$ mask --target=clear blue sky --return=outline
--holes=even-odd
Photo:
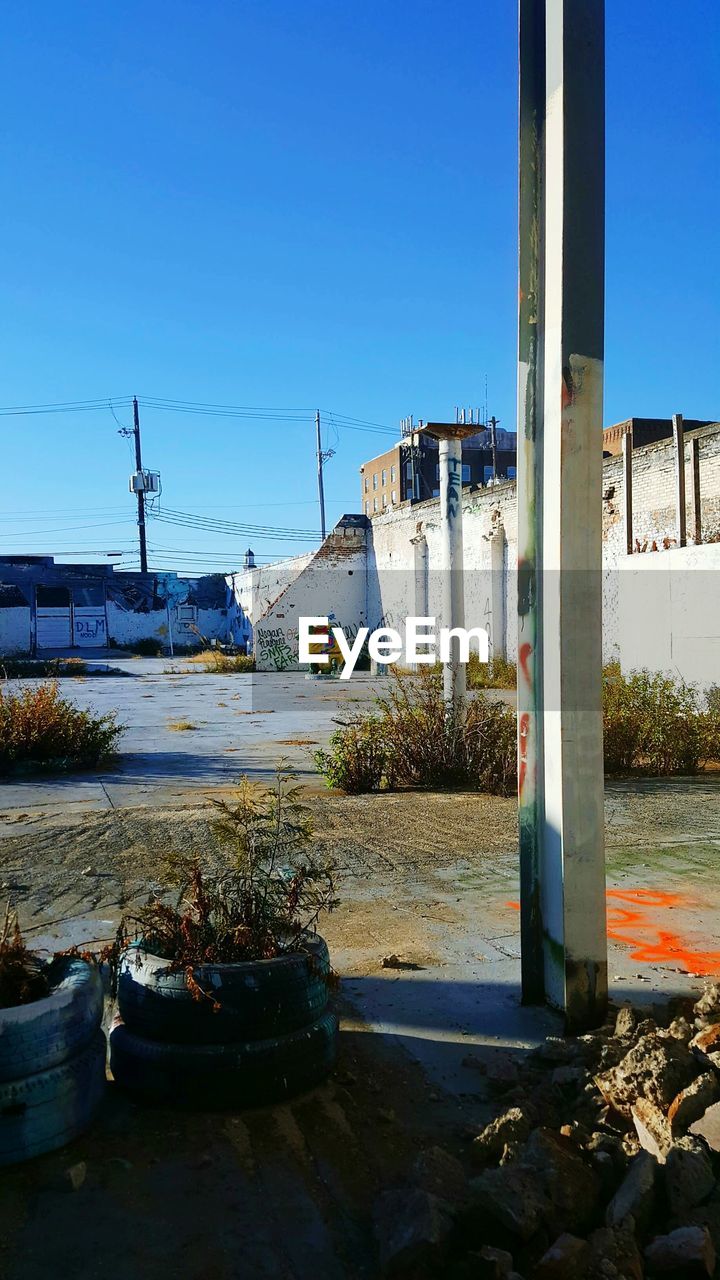
[[[516,6],[511,0],[119,0],[114,5],[38,0],[3,11],[4,197],[0,208],[4,265],[2,324],[3,406],[142,395],[224,404],[328,409],[395,428],[400,416],[445,417],[457,403],[482,404],[487,373],[490,411],[512,428],[515,412],[516,204]],[[606,424],[631,415],[720,417],[718,279],[720,14],[715,0],[657,4],[656,0],[607,0],[608,106]],[[4,418],[2,549],[84,553],[133,547],[135,514],[126,486],[131,457],[108,408],[94,413]],[[266,525],[317,528],[312,424],[221,419],[143,410],[145,464],[161,469],[167,506]],[[326,468],[330,519],[359,506],[358,465],[381,448],[384,437],[343,429],[328,434],[337,454]],[[233,565],[249,541],[153,525],[150,544],[223,555]],[[291,544],[252,539],[261,556],[287,551]],[[151,559],[182,567],[173,551]]]

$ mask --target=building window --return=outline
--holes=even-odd
[[[365,500],[365,514],[369,516],[370,505],[369,500]]]
[[[369,479],[366,475],[364,478],[364,492],[368,493],[369,485]]]
[[[377,498],[373,498],[373,511],[377,513],[378,507],[377,502]]]
[[[386,508],[388,504],[388,500],[387,495],[386,493],[383,493],[382,498],[382,508]]]
[[[381,482],[383,487],[385,487],[387,482],[387,473],[386,469],[382,469],[381,476],[382,478]]]
[[[432,492],[432,496],[434,497],[438,497],[440,493],[440,492],[439,488],[434,488]]]
[[[488,484],[493,474],[493,470],[492,465],[485,465],[483,469],[483,480],[484,484]]]
[[[394,483],[396,480],[396,468],[394,464],[390,468],[390,475],[391,483]]]
[[[462,483],[469,483],[471,479],[471,466],[467,463],[462,463]]]
[[[373,489],[377,491],[378,485],[378,477],[377,473],[373,473]]]
[[[391,493],[391,502],[394,504],[398,503],[397,502],[397,496],[396,491],[394,488]]]
[[[406,480],[411,484],[413,477],[413,468],[411,462],[406,462]]]
[[[439,481],[440,477],[440,467],[438,462],[435,467],[435,478],[436,482]]]
[[[508,466],[507,471],[507,476],[510,480],[516,478],[517,470],[515,466]]]
[[[180,605],[178,608],[178,620],[184,622],[197,622],[197,607],[193,605]]]

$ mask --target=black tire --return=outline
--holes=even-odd
[[[326,1076],[334,1065],[338,1024],[334,1013],[327,1013],[304,1028],[284,1036],[229,1045],[183,1045],[162,1043],[133,1034],[118,1017],[110,1032],[110,1064],[113,1077],[119,1086],[148,1101],[171,1103],[205,1109],[242,1108],[275,1102],[309,1089]]]
[[[330,966],[327,944],[320,936],[307,938],[307,950],[260,961],[197,966],[193,971],[195,981],[221,1005],[216,1012],[210,999],[194,999],[182,970],[173,969],[169,961],[151,954],[137,944],[127,949],[120,962],[118,982],[118,1006],[122,1019],[130,1030],[146,1038],[176,1044],[227,1044],[288,1034],[316,1020],[327,1007]]]
[[[62,1064],[24,1078],[0,1084],[0,1166],[17,1163],[56,1149],[71,1141],[89,1126],[102,1100],[106,1085],[106,1041],[102,1032],[96,1032],[91,1042]]]
[[[49,965],[46,971],[51,990],[49,995],[33,1002],[0,1010],[0,1082],[11,1081],[49,1070],[75,1054],[92,1040],[101,1023],[104,997],[101,975],[96,966],[76,957],[60,957]]]

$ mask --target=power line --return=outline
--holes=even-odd
[[[308,541],[316,542],[319,537],[318,531],[313,530],[257,525],[245,523],[225,521],[207,516],[199,516],[194,513],[181,512],[166,508],[153,508],[148,511],[152,519],[164,523],[200,530],[237,536]]]
[[[281,409],[268,406],[221,405],[208,402],[181,401],[163,397],[142,396],[137,399],[146,408],[170,412],[223,417],[237,417],[259,421],[270,421],[313,425],[315,410],[302,408]],[[45,414],[105,411],[109,409],[114,416],[115,408],[132,408],[133,396],[118,396],[99,399],[22,405],[0,406],[0,416],[20,416],[30,414]],[[373,422],[332,410],[320,410],[325,414],[332,417],[339,428],[377,434],[397,436],[397,430],[387,425]]]

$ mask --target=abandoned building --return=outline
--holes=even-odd
[[[40,654],[44,652],[131,647],[139,642],[152,640],[167,648],[199,646],[204,638],[224,637],[227,632],[227,589],[223,575],[183,578],[172,572],[157,573],[119,572],[112,566],[93,564],[57,564],[51,556],[0,556],[0,651],[4,654]]]

